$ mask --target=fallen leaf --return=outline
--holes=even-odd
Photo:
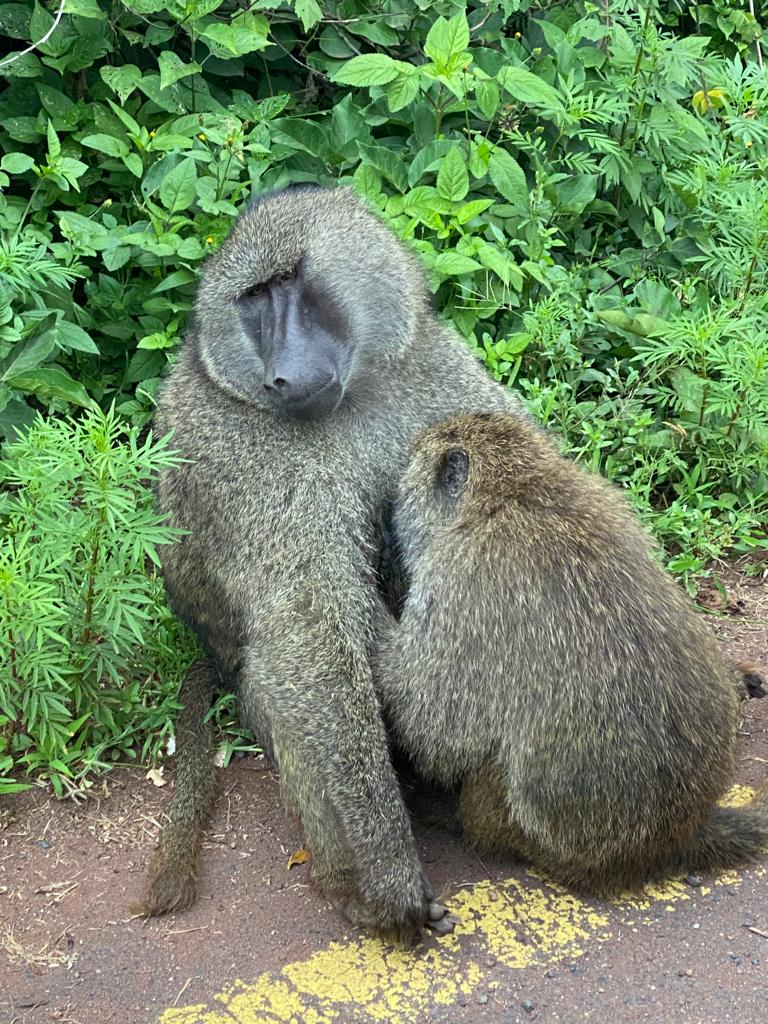
[[[147,772],[145,777],[153,783],[157,787],[161,787],[166,785],[167,781],[163,776],[162,769],[151,769]]]
[[[304,846],[298,850],[293,852],[290,856],[287,863],[287,869],[289,870],[295,866],[305,864],[309,858],[309,852]]]

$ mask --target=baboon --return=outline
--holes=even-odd
[[[307,188],[270,194],[249,206],[205,269],[196,298],[194,323],[158,399],[156,431],[173,431],[173,445],[187,461],[161,475],[157,501],[172,525],[189,532],[179,543],[163,549],[163,569],[171,607],[196,631],[210,660],[193,670],[192,705],[201,679],[236,688],[245,724],[251,724],[278,765],[285,801],[299,813],[311,852],[314,881],[352,922],[403,938],[417,936],[422,927],[450,927],[423,874],[391,760],[369,663],[379,602],[376,574],[382,515],[395,493],[413,433],[455,412],[492,410],[524,415],[514,396],[490,378],[462,340],[432,312],[423,272],[416,260],[348,189]],[[189,730],[179,752],[180,772],[169,823],[151,868],[144,913],[155,914],[185,906],[194,898],[197,855],[210,801],[206,733]]]
[[[693,870],[731,867],[755,856],[768,841],[768,800],[733,810],[717,806],[733,771],[738,701],[733,668],[727,666],[705,624],[691,610],[683,593],[654,561],[647,536],[617,490],[560,456],[552,440],[519,417],[500,415],[455,416],[423,432],[413,444],[395,508],[395,529],[410,582],[401,620],[383,620],[381,642],[374,656],[374,675],[397,740],[424,773],[443,784],[461,784],[459,813],[469,841],[485,849],[511,852],[570,887],[594,893],[616,892],[679,867]]]

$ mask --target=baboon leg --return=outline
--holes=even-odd
[[[359,895],[353,852],[344,838],[332,807],[309,770],[302,763],[296,747],[276,729],[274,736],[274,757],[279,770],[282,801],[289,812],[296,815],[301,821],[307,845],[311,854],[311,870],[312,880],[327,898],[339,909],[348,901],[354,901]]]
[[[313,606],[313,617],[302,626],[292,605],[287,621],[279,614],[261,621],[244,661],[241,701],[249,704],[252,693],[259,694],[271,724],[276,757],[287,805],[297,808],[313,858],[313,875],[328,897],[352,922],[407,941],[438,914],[420,865],[407,813],[389,754],[387,739],[373,687],[367,652],[349,634],[346,617],[334,607]]]
[[[501,770],[496,764],[489,762],[466,778],[462,786],[459,805],[459,814],[465,838],[472,846],[490,853],[504,853],[527,861],[530,844],[522,831],[511,816],[506,798],[506,790]]]
[[[176,748],[176,780],[169,810],[169,819],[163,829],[149,869],[148,889],[140,910],[145,916],[154,916],[187,908],[196,898],[198,863],[204,830],[213,807],[215,792],[215,771],[212,758],[212,725],[205,719],[219,681],[215,664],[207,659],[200,659],[191,666],[182,684],[179,697],[182,706],[175,724]]]

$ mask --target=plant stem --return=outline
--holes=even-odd
[[[100,541],[104,520],[104,513],[101,509],[95,532],[92,552],[88,568],[88,579],[85,609],[85,622],[81,643],[87,643],[92,639],[93,633],[92,629],[93,607],[95,592],[96,571],[100,552]]]

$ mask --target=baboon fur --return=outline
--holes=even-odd
[[[407,937],[440,916],[420,864],[390,756],[369,662],[379,607],[376,576],[381,520],[406,464],[409,441],[416,432],[454,412],[492,410],[522,415],[514,397],[491,379],[458,336],[433,313],[421,265],[349,190],[300,189],[271,194],[249,206],[205,269],[196,300],[194,323],[159,397],[155,426],[160,435],[173,430],[173,445],[188,461],[161,474],[157,498],[171,525],[189,532],[180,543],[162,549],[163,568],[170,604],[201,638],[210,662],[193,670],[238,690],[242,719],[253,727],[278,766],[286,803],[299,812],[312,856],[313,878],[334,904],[355,923]],[[325,294],[343,330],[336,340],[344,399],[329,415],[302,421],[280,413],[265,394],[264,367],[237,307],[254,285],[275,280],[280,288],[300,264],[302,282]],[[156,915],[192,901],[201,833],[209,810],[209,759],[198,756],[209,740],[201,734],[196,749],[184,744],[169,826],[152,866],[144,912]]]
[[[768,802],[727,810],[716,805],[732,778],[739,701],[734,669],[726,664],[705,624],[694,614],[684,594],[655,562],[646,534],[617,490],[560,456],[552,440],[517,416],[457,416],[426,431],[415,440],[395,508],[395,528],[410,581],[401,621],[388,620],[374,663],[377,683],[397,741],[426,775],[444,784],[461,783],[460,813],[468,839],[482,849],[512,853],[574,889],[600,893],[619,891],[678,868],[692,870],[728,868],[755,857],[768,842]]]

